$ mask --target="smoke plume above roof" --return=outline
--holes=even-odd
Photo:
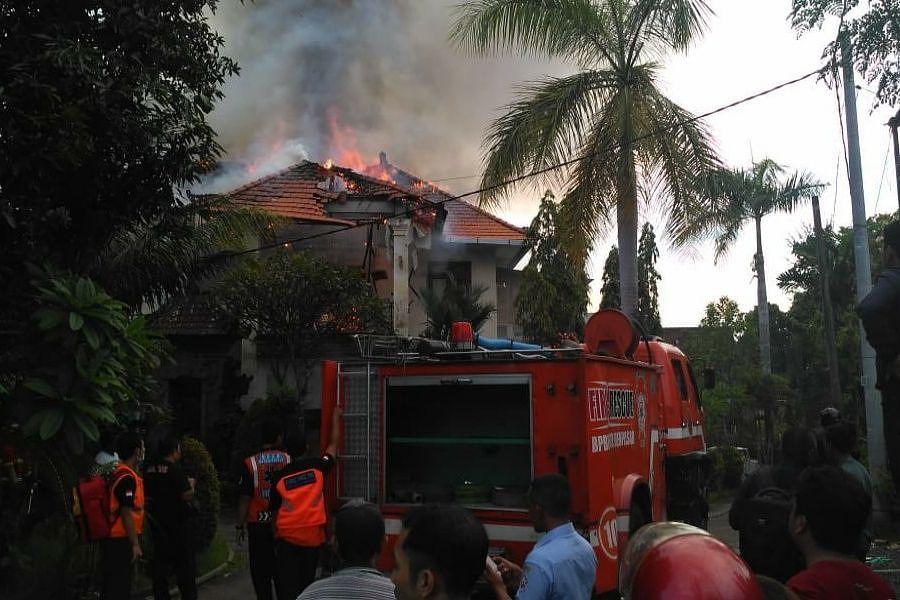
[[[457,0],[258,0],[245,3],[223,2],[211,21],[225,39],[224,53],[238,61],[242,73],[225,84],[225,96],[210,118],[227,153],[223,169],[208,181],[207,191],[224,191],[305,158],[318,161],[377,163],[379,150],[387,151],[389,161],[426,179],[435,180],[480,174],[481,142],[486,126],[513,97],[517,83],[563,72],[561,66],[529,59],[469,57],[447,41]],[[478,177],[445,182],[442,186],[457,192],[477,187]]]

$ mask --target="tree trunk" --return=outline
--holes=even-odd
[[[619,260],[620,290],[621,310],[632,317],[637,317],[638,301],[638,280],[637,263],[638,241],[638,218],[636,182],[633,157],[631,152],[626,151],[624,174],[620,174],[621,180],[617,205],[617,229]]]
[[[770,332],[769,313],[767,297],[764,259],[762,246],[761,217],[755,218],[757,249],[755,258],[758,298],[758,323],[760,362],[763,375],[772,375]]]

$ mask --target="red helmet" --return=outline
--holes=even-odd
[[[693,600],[763,600],[762,592],[751,570],[729,547],[705,531],[683,523],[663,522],[648,525],[639,530],[629,542],[620,566],[619,579],[621,591],[625,600],[677,600],[689,598]]]

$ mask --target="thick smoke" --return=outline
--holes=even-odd
[[[317,160],[349,158],[356,149],[363,164],[375,164],[382,149],[394,164],[431,181],[481,173],[481,142],[486,126],[513,97],[518,83],[564,72],[561,66],[529,59],[470,57],[453,47],[447,40],[457,0],[257,0],[251,3],[224,2],[212,22],[226,40],[225,53],[240,62],[241,74],[226,83],[225,97],[212,116],[212,123],[228,153],[227,168],[207,186],[222,191],[305,158]],[[459,192],[476,187],[478,177],[444,182],[443,187]]]

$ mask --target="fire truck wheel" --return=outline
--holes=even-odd
[[[629,510],[629,537],[631,537],[642,527],[650,522],[646,509],[644,507],[637,498],[633,499]]]

